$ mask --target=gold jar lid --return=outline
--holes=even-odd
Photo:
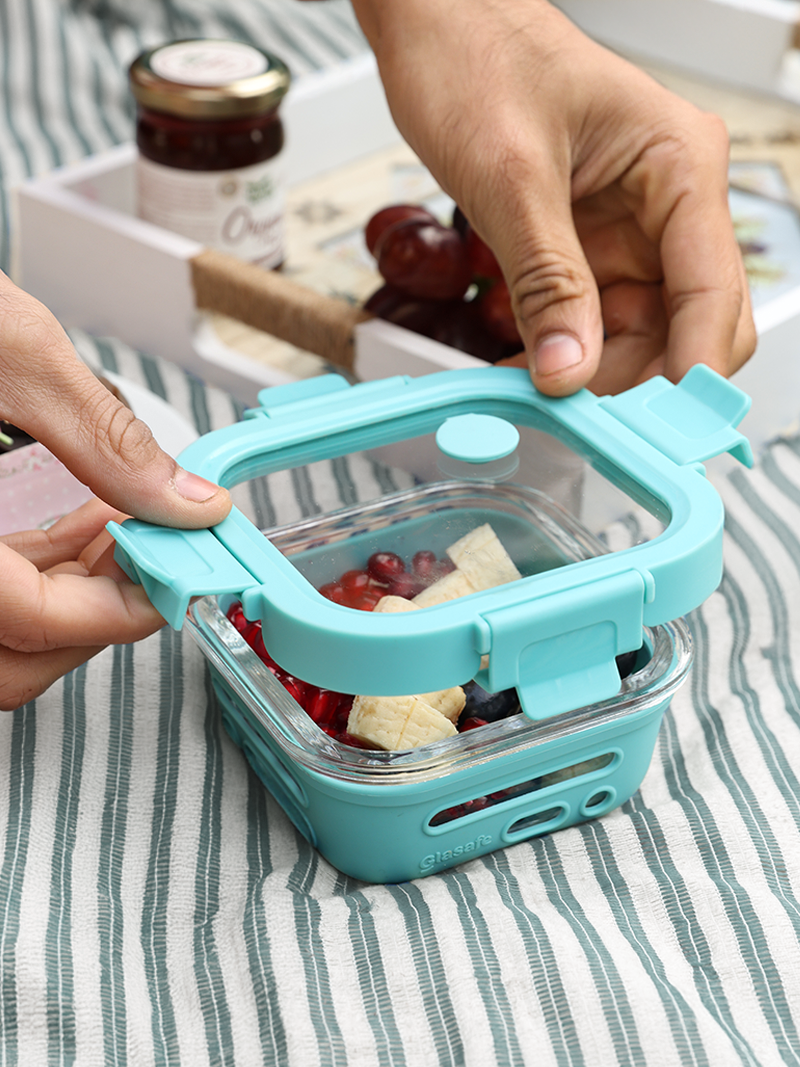
[[[285,64],[275,56],[242,42],[219,39],[179,40],[147,50],[132,63],[129,70],[131,90],[138,103],[152,110],[193,119],[219,119],[251,116],[275,110],[289,88],[290,74]]]

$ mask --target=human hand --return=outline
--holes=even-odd
[[[528,362],[535,386],[551,395],[567,395],[586,385],[599,394],[618,392],[660,372],[675,382],[694,364],[702,361],[728,377],[747,360],[756,346],[746,278],[730,218],[727,188],[728,139],[723,122],[676,97],[635,67],[592,42],[545,0],[367,0],[352,2],[376,55],[388,100],[400,131],[496,254],[508,282],[526,354],[514,362]]]
[[[139,587],[128,581],[112,559],[113,542],[104,529],[107,521],[130,515],[164,525],[199,528],[221,521],[231,508],[228,492],[183,469],[158,447],[148,427],[106,389],[77,356],[62,328],[43,306],[0,274],[0,417],[34,436],[99,496],[48,530],[0,537],[0,710],[11,710],[43,692],[57,677],[85,661],[107,644],[136,641],[164,624]]]
[[[113,559],[114,542],[104,525],[111,520],[121,521],[127,516],[94,498],[44,531],[32,531],[0,537],[0,571],[4,576],[0,591],[0,711],[13,710],[45,691],[53,682],[112,643],[128,643],[149,636],[165,623],[149,602],[142,587],[129,581]]]

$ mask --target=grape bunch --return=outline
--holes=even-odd
[[[492,363],[517,353],[523,348],[512,310],[509,290],[493,252],[472,228],[461,210],[455,207],[451,226],[445,226],[428,210],[418,205],[394,204],[379,211],[366,223],[365,238],[367,248],[374,257],[385,284],[370,297],[365,306],[373,315]]]

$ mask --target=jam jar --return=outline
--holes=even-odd
[[[137,213],[142,219],[266,268],[279,267],[284,257],[283,181],[280,155],[285,135],[278,110],[290,83],[290,74],[282,60],[249,44],[232,40],[180,40],[144,51],[130,66],[130,85],[137,104]]]

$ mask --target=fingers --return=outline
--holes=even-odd
[[[693,113],[694,135],[688,142],[667,136],[656,139],[631,169],[623,184],[639,199],[636,212],[643,230],[658,243],[663,267],[665,301],[669,318],[669,333],[663,358],[654,366],[675,382],[695,363],[705,363],[726,376],[738,369],[753,353],[756,341],[747,280],[730,217],[727,177],[728,142],[725,127],[715,116]]]
[[[185,470],[159,448],[149,428],[107,390],[78,357],[56,319],[43,306],[0,274],[0,372],[4,385],[0,415],[38,439],[101,498],[119,510],[153,522],[193,529],[220,522],[231,508],[228,492]]]
[[[661,286],[657,284],[621,282],[605,288],[602,293],[603,318],[606,325],[606,337],[602,359],[597,372],[587,386],[598,395],[617,394],[652,375],[654,362],[663,356],[668,330],[668,324]]]
[[[127,516],[94,497],[74,511],[63,517],[46,530],[34,530],[8,534],[0,537],[0,542],[34,564],[41,571],[65,562],[77,560],[91,542],[101,534],[109,521],[121,522]]]
[[[105,575],[87,576],[86,567],[67,564],[59,565],[51,571],[40,573],[33,564],[19,556],[4,545],[0,545],[0,566],[4,579],[0,593],[0,644],[13,650],[28,653],[77,646],[95,646],[134,641],[153,633],[165,622],[148,600],[142,587],[126,581],[119,582]]]
[[[575,392],[594,376],[602,354],[603,332],[600,303],[597,285],[574,228],[570,204],[563,192],[551,186],[546,209],[529,215],[524,231],[526,241],[500,257],[508,280],[519,331],[527,351],[532,379],[537,388],[550,395],[559,396]]]
[[[0,537],[0,573],[4,574],[0,590],[0,710],[13,710],[45,691],[58,678],[90,658],[109,643],[129,643],[157,631],[165,622],[148,600],[142,588],[131,583],[113,560],[114,542],[104,525],[112,518],[122,519],[126,516],[94,498],[47,530]]]

